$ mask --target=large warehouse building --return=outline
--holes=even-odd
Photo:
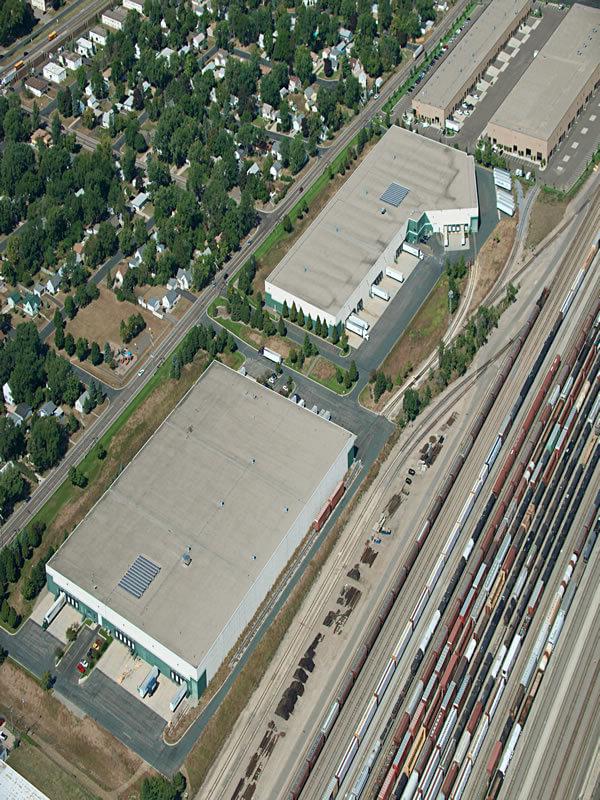
[[[532,0],[491,0],[491,2],[447,56],[413,100],[412,107],[417,117],[444,128],[447,120],[469,92],[483,77],[488,67],[528,15],[532,5]]]
[[[393,125],[385,134],[310,226],[292,247],[265,282],[265,299],[268,304],[280,311],[285,301],[291,309],[292,304],[314,319],[318,317],[332,326],[342,323],[369,295],[370,287],[388,267],[392,267],[404,241],[414,243],[426,234],[477,231],[479,215],[474,160],[469,155]]]
[[[191,697],[198,698],[252,618],[326,502],[347,471],[354,454],[354,435],[215,361],[204,374],[46,565],[48,588],[57,596],[63,591],[68,602],[86,616],[100,623],[135,653],[179,684],[187,683]]]
[[[600,9],[575,4],[531,64],[489,122],[486,131],[492,143],[515,155],[539,162],[547,162],[556,147],[566,135],[573,122],[600,83]]]

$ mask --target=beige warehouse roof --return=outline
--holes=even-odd
[[[215,361],[80,524],[50,562],[50,566],[189,663],[197,667],[339,455],[350,450],[354,435]],[[161,569],[139,600],[117,585],[140,553]],[[190,545],[192,564],[185,567],[181,556]]]
[[[477,208],[477,193],[473,158],[458,150],[438,143],[396,126],[392,126],[281,261],[268,278],[268,282],[335,316],[392,240],[409,219],[417,220],[423,212],[456,208]],[[380,197],[393,181],[410,190],[398,207],[383,202]]]
[[[482,60],[495,48],[509,26],[531,4],[531,0],[493,0],[457,43],[415,97],[415,100],[441,109],[446,108],[456,93],[481,65]]]
[[[492,118],[490,122],[514,131],[545,140],[550,137],[567,112],[574,99],[599,67],[600,63],[600,9],[577,4],[572,7],[556,30],[541,50]]]

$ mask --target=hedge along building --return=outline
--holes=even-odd
[[[488,123],[486,134],[493,144],[516,156],[538,162],[547,162],[560,142],[564,139],[578,115],[600,85],[600,9],[576,4],[568,12],[565,17]],[[592,130],[598,124],[590,124]]]
[[[371,286],[386,267],[392,267],[404,241],[415,243],[425,234],[440,233],[445,237],[449,231],[477,232],[479,214],[474,161],[472,156],[393,125],[384,135],[309,227],[295,243],[265,282],[265,301],[280,312],[285,301],[290,308],[293,304],[314,320],[318,317],[331,327],[344,322],[368,295]]]
[[[186,682],[192,699],[199,697],[252,618],[352,462],[356,436],[224,366],[214,362],[77,527],[46,566],[48,587],[56,595],[64,591],[67,601],[84,615],[103,625],[136,654],[178,683]]]

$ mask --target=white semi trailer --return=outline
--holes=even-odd
[[[369,335],[366,329],[356,324],[349,318],[345,323],[346,329],[354,333],[368,341]]]
[[[404,277],[402,272],[391,267],[386,267],[385,273],[387,277],[389,277],[401,283],[405,282],[404,281]]]
[[[389,301],[390,297],[387,291],[376,284],[373,284],[370,289],[370,297],[376,297],[385,301]]]

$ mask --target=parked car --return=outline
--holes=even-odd
[[[77,665],[77,669],[81,674],[85,673],[89,666],[89,662],[85,659],[82,659]]]
[[[410,477],[407,477],[405,480],[406,484],[411,485],[412,483],[412,481]]]
[[[272,386],[276,383],[277,379],[277,375],[274,373],[272,373],[269,377],[267,382],[268,382],[269,385]]]
[[[5,741],[8,739],[7,734],[4,732],[0,732],[0,740]]]
[[[413,468],[409,468],[408,473],[409,471],[409,475],[414,476],[415,474],[415,470]]]

